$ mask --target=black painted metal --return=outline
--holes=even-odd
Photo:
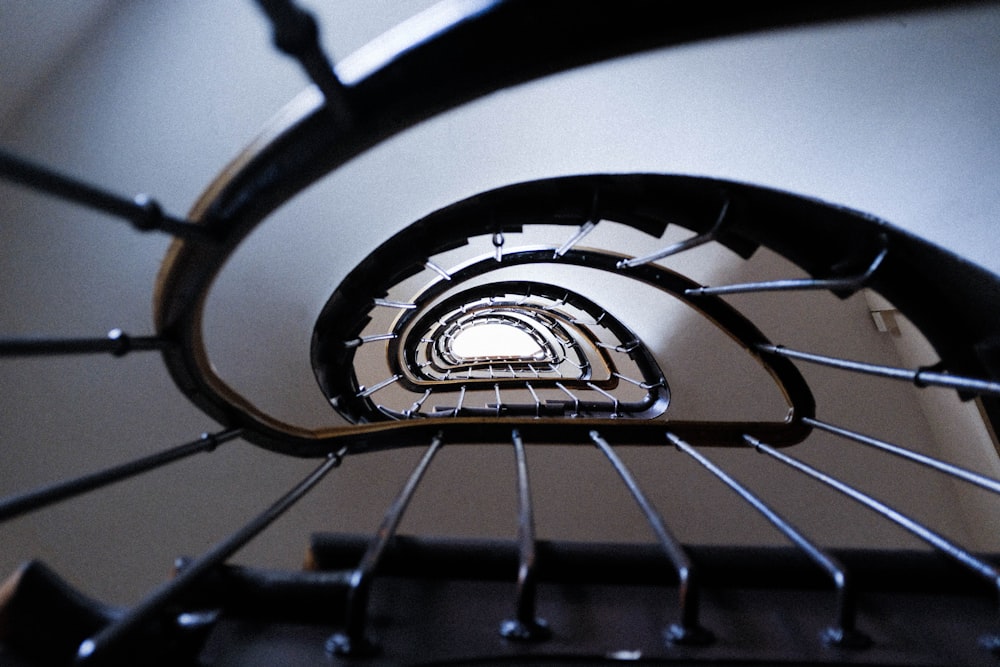
[[[919,522],[865,493],[833,477],[750,436],[746,436],[746,443],[753,448],[838,491],[884,518],[902,527],[942,553],[975,573],[992,585],[996,592],[1000,594],[1000,572],[997,568]]]
[[[0,151],[0,178],[76,203],[131,222],[134,227],[141,231],[159,230],[178,237],[194,240],[211,239],[211,233],[200,225],[165,214],[157,202],[146,195],[138,195],[130,200],[46,168],[4,151]]]
[[[523,642],[535,642],[545,640],[551,637],[552,632],[545,620],[538,617],[536,613],[537,599],[537,564],[536,543],[532,502],[524,444],[520,433],[515,429],[511,435],[515,453],[518,497],[518,535],[519,555],[515,612],[515,617],[501,622],[500,634],[506,639]]]
[[[70,665],[80,641],[121,616],[121,610],[83,595],[75,590],[44,563],[33,561],[23,565],[2,585],[3,612],[0,616],[0,664],[51,665]]]
[[[105,338],[46,339],[36,338],[0,339],[0,357],[15,357],[107,353],[117,357],[123,356],[133,351],[152,351],[161,350],[170,345],[169,341],[161,337],[153,336],[130,336],[118,329],[112,329]]]
[[[539,583],[564,585],[585,584],[620,586],[678,586],[677,569],[663,566],[663,547],[657,542],[635,543],[578,542],[538,539],[536,545]],[[519,545],[515,540],[445,538],[436,536],[397,534],[378,565],[377,575],[425,579],[432,582],[447,579],[474,579],[509,582],[519,563]],[[983,588],[981,578],[953,561],[932,550],[900,550],[829,547],[829,552],[852,574],[861,599],[865,591],[938,594],[951,593],[991,600],[992,592]],[[698,567],[702,583],[710,588],[807,589],[825,593],[824,609],[829,609],[830,578],[798,547],[772,546],[683,544],[683,549]],[[371,542],[371,536],[317,531],[310,539],[311,566],[320,571],[353,571]],[[1000,567],[1000,553],[983,557],[987,562]]]
[[[7,667],[44,667],[70,665],[78,645],[88,636],[122,617],[123,609],[108,606],[82,595],[42,563],[35,561],[26,564],[4,583],[2,599],[4,607],[0,619],[0,663]],[[141,664],[153,667],[174,667],[192,662],[211,630],[218,614],[212,613],[184,613],[168,618],[156,628],[147,628],[141,640],[158,648],[142,656]]]
[[[322,61],[318,70],[319,76],[313,78],[315,83],[322,88],[320,81],[336,77],[331,64],[322,52],[319,42],[319,28],[313,15],[304,10],[291,0],[257,0],[257,3],[272,23],[274,45],[281,51],[291,56],[308,60],[317,50]],[[303,61],[303,68],[310,72],[310,67]]]
[[[628,221],[634,227],[662,234],[661,218],[674,217],[694,226],[688,204],[698,207],[718,199],[719,182],[653,175],[602,175],[552,179],[501,188],[449,206],[414,223],[376,249],[344,279],[328,300],[316,322],[312,344],[312,364],[326,397],[337,401],[338,408],[355,418],[368,415],[377,410],[367,397],[359,396],[351,366],[354,349],[345,349],[343,342],[356,336],[371,307],[373,295],[384,295],[394,283],[421,265],[438,244],[464,243],[467,236],[490,231],[494,225],[516,227],[539,221],[573,224],[577,215],[589,215],[594,190],[603,192],[601,215],[607,219]],[[720,298],[712,296],[690,297],[684,291],[698,285],[688,278],[658,265],[647,264],[631,267],[620,265],[623,255],[594,249],[573,249],[556,256],[552,247],[511,251],[503,256],[506,268],[544,263],[583,267],[613,273],[656,288],[684,302],[746,348],[771,344],[755,325]],[[779,357],[761,361],[787,397],[795,417],[814,415],[815,403],[808,386],[794,365]],[[447,284],[459,284],[487,273],[495,267],[494,259],[488,258],[456,269]],[[630,407],[636,416],[649,418],[663,412],[655,394],[645,401],[650,405]],[[770,425],[789,429],[789,440],[795,441],[800,423],[775,420]],[[429,301],[443,293],[446,285],[426,290],[421,296]],[[419,310],[407,311],[401,319],[420,317]],[[736,239],[730,244],[739,248],[747,246]],[[388,354],[396,356],[395,346]]]
[[[702,645],[714,642],[714,636],[711,631],[701,626],[699,616],[700,583],[696,568],[681,544],[667,527],[662,517],[646,496],[628,469],[609,444],[597,431],[591,431],[590,438],[616,470],[642,511],[649,525],[677,573],[679,584],[679,610],[680,622],[669,625],[664,634],[667,643],[683,645]]]
[[[254,443],[294,455],[318,455],[326,446],[262,420],[215,391],[195,353],[203,296],[230,253],[265,216],[314,181],[380,141],[431,116],[492,91],[564,69],[653,48],[777,27],[942,5],[937,2],[759,2],[739,4],[708,2],[682,7],[648,0],[616,3],[568,1],[541,3],[511,0],[463,6],[454,3],[454,23],[417,38],[405,49],[370,56],[355,80],[347,81],[350,121],[334,121],[323,106],[308,112],[218,187],[217,194],[200,212],[199,220],[226,239],[216,250],[192,244],[178,249],[167,276],[169,284],[157,306],[157,330],[177,331],[181,339],[177,351],[165,353],[165,362],[178,385],[202,410],[223,423],[243,425]],[[995,343],[1000,317],[989,305],[997,301],[1000,288],[990,274],[874,219],[838,208],[784,197],[763,189],[707,182],[713,194],[707,217],[695,215],[695,231],[704,232],[718,217],[720,194],[733,200],[732,225],[720,243],[740,243],[746,251],[763,244],[793,261],[814,277],[825,279],[857,274],[885,244],[886,234],[892,251],[871,279],[871,286],[887,298],[924,332],[950,371],[956,375],[1000,377],[1000,354]],[[589,216],[594,200],[592,188],[586,199],[584,216]],[[511,48],[511,34],[518,34],[517,48]],[[925,267],[936,266],[932,279]]]
[[[297,60],[308,76],[323,93],[328,110],[342,121],[348,121],[348,109],[345,98],[345,88],[338,78],[330,61],[324,52],[319,37],[319,28],[314,16],[291,0],[255,0],[272,23],[274,44],[281,51]]]
[[[834,556],[813,542],[771,507],[738,481],[685,441],[668,432],[665,437],[678,449],[693,458],[741,497],[745,501],[764,516],[771,524],[791,541],[831,577],[837,590],[838,598],[836,623],[822,632],[823,640],[833,645],[849,648],[867,648],[871,642],[870,638],[856,628],[856,592],[847,570]]]
[[[979,636],[995,624],[994,604],[977,579],[961,567],[933,552],[832,549],[830,553],[852,574],[857,587],[859,621],[876,641],[864,651],[848,651],[819,642],[816,629],[828,623],[832,610],[829,577],[798,548],[684,545],[699,570],[704,591],[706,622],[718,630],[719,641],[707,646],[671,646],[662,640],[663,599],[676,593],[677,571],[664,567],[661,545],[537,542],[539,599],[555,631],[549,641],[530,643],[498,642],[492,621],[509,603],[510,577],[520,558],[517,542],[443,539],[398,535],[382,559],[369,613],[378,620],[382,652],[364,664],[619,664],[627,660],[638,664],[813,665],[994,665],[996,659],[978,645]],[[255,665],[282,659],[305,665],[323,665],[322,626],[311,632],[306,626],[291,628],[283,622],[240,621],[238,612],[231,615],[232,626],[221,625],[203,654],[208,665]],[[313,537],[312,555],[317,567],[333,570],[352,568],[368,546],[368,537],[321,534]]]
[[[633,267],[659,260],[720,240],[720,234],[727,222],[727,215],[730,203],[727,198],[722,204],[716,222],[707,230],[687,239],[673,244],[667,247],[641,257],[637,257],[620,260],[618,264],[619,268],[624,267]],[[685,293],[690,293],[690,290],[685,290]]]
[[[824,279],[807,278],[803,279],[786,279],[745,283],[711,287],[707,286],[689,289],[685,293],[693,296],[712,295],[728,295],[761,292],[790,291],[825,290],[844,295],[852,294],[866,285],[888,253],[888,249],[883,248],[868,267],[858,275]]]
[[[735,664],[994,665],[996,658],[978,645],[979,635],[995,624],[995,608],[979,580],[963,568],[933,552],[835,549],[830,553],[855,576],[861,621],[877,641],[864,652],[845,652],[815,640],[814,630],[829,619],[829,579],[799,548],[684,545],[702,575],[708,620],[720,631],[720,641],[710,646],[688,647],[665,645],[659,631],[663,598],[677,587],[676,571],[663,567],[662,547],[655,544],[537,542],[539,595],[559,630],[549,641],[525,644],[497,640],[494,620],[508,608],[511,573],[517,568],[519,547],[515,541],[460,540],[396,535],[378,565],[379,585],[372,590],[370,615],[377,619],[382,652],[366,660],[330,658],[322,644],[332,628],[342,623],[351,572],[370,546],[371,536],[320,534],[313,537],[311,555],[317,571],[279,572],[224,565],[208,571],[175,602],[177,610],[220,610],[206,643],[178,647],[175,623],[143,636],[148,648],[139,664],[202,664],[217,667],[286,664],[327,667],[331,664],[393,665],[442,662],[509,664],[619,664],[626,659],[637,664]],[[80,641],[122,613],[80,596],[43,565],[28,565],[0,621],[0,664],[13,667],[67,664]],[[793,609],[795,613],[778,621],[777,609]]]
[[[340,465],[344,451],[329,455],[316,469],[262,513],[237,531],[191,563],[173,579],[157,588],[122,616],[80,644],[76,662],[82,665],[101,665],[122,660],[122,654],[130,649],[130,643],[135,641],[145,624],[151,622],[169,604],[181,596],[208,571],[220,565],[234,553],[266,528],[306,494],[332,469]]]
[[[467,289],[440,300],[449,284],[441,282],[423,290],[396,320],[390,333],[356,338],[338,345],[337,335],[356,329],[358,320],[367,320],[369,310],[352,310],[351,305],[364,303],[364,293],[352,292],[350,304],[342,303],[343,290],[337,291],[317,323],[314,335],[313,361],[317,377],[338,411],[353,422],[370,422],[390,417],[398,419],[412,416],[388,411],[360,390],[354,367],[353,341],[386,340],[386,370],[403,386],[412,392],[423,391],[429,383],[436,396],[456,393],[461,386],[472,388],[501,384],[501,390],[509,385],[524,387],[524,378],[503,377],[420,382],[419,369],[413,369],[415,341],[430,324],[442,321],[474,301],[500,293],[529,294],[533,297],[561,298],[601,322],[600,327],[610,332],[622,343],[630,346],[626,353],[641,375],[646,396],[641,400],[618,403],[615,411],[609,401],[548,401],[542,406],[535,404],[505,404],[500,408],[462,407],[463,416],[571,416],[608,416],[615,413],[649,419],[663,413],[669,402],[669,386],[651,353],[632,331],[599,305],[567,289],[530,281],[503,281]],[[494,260],[486,260],[457,271],[453,278],[456,283],[476,276]],[[522,251],[506,255],[504,267],[544,258],[547,252],[533,252],[526,258]],[[534,388],[555,386],[560,379],[543,378],[531,379]],[[585,382],[569,378],[560,381],[571,388],[586,386]],[[619,383],[613,376],[601,386],[610,389]],[[456,416],[457,412],[441,410],[436,415]],[[424,411],[419,417],[437,416]],[[376,257],[370,263],[377,265],[382,261]],[[373,286],[376,293],[381,293],[379,286]]]
[[[329,652],[336,655],[361,656],[373,653],[376,648],[367,635],[368,607],[372,578],[387,547],[394,536],[402,517],[429,465],[443,443],[442,436],[437,434],[396,498],[387,510],[382,522],[360,562],[349,577],[350,588],[347,603],[345,630],[335,634],[325,643]]]
[[[232,249],[271,210],[327,171],[401,128],[483,93],[559,69],[657,46],[793,23],[939,4],[922,2],[760,3],[702,3],[676,11],[665,3],[627,2],[611,13],[599,2],[535,3],[517,0],[480,4],[450,27],[401,54],[393,54],[367,76],[344,89],[319,49],[314,21],[291,3],[259,0],[275,24],[278,46],[296,56],[325,93],[328,101],[277,140],[226,185],[198,225],[166,217],[150,199],[129,202],[15,158],[0,156],[4,177],[128,219],[141,229],[158,228],[180,236],[218,234],[225,242],[218,248],[181,244],[172,284],[158,310],[158,331],[179,331],[182,346],[164,350],[169,370],[191,400],[224,423],[244,425],[253,441],[288,453],[314,455],[330,450],[329,442],[313,442],[264,425],[216,393],[204,381],[191,354],[200,298]],[[815,279],[797,284],[849,293],[865,282],[882,292],[923,329],[952,373],[880,368],[876,373],[924,384],[940,384],[965,392],[999,396],[1000,359],[995,341],[1000,325],[995,309],[1000,287],[984,272],[866,216],[760,189],[704,179],[631,176],[613,177],[628,201],[624,216],[637,216],[635,202],[651,195],[635,184],[649,177],[660,196],[679,194],[693,229],[745,254],[764,244],[802,266]],[[676,654],[643,636],[643,651],[609,651],[600,642],[655,619],[661,591],[646,588],[610,593],[591,589],[601,578],[641,578],[614,553],[583,547],[586,558],[572,594],[555,607],[560,633],[580,607],[572,598],[585,589],[608,608],[621,610],[602,619],[616,632],[566,634],[533,646],[546,659],[624,660],[648,655],[674,663],[773,659],[774,653],[754,653],[756,645],[810,662],[830,662],[832,656],[789,645],[780,628],[766,624],[757,643],[739,628],[762,607],[749,601],[744,619],[725,618],[729,645]],[[414,582],[389,582],[388,595],[375,603],[373,615],[395,609],[404,620],[391,630],[405,629],[388,660],[413,659],[409,647],[427,650],[406,628],[427,628],[426,616],[461,623],[471,645],[498,659],[535,659],[517,644],[478,644],[468,616],[492,610],[495,589],[456,581],[457,573],[482,566],[467,552],[446,548],[432,554]],[[81,662],[116,661],[120,650],[141,637],[140,629],[171,604],[191,599],[193,588],[337,465],[346,446],[258,518],[181,571],[179,576],[120,617],[102,611],[96,618],[107,625],[79,647]],[[966,569],[1000,587],[1000,573],[990,561],[973,555],[871,497],[748,436],[745,440],[759,450],[830,486],[920,536]],[[535,612],[542,545],[535,541],[523,443],[514,431],[520,496],[517,625],[540,629]],[[795,580],[794,570],[776,558],[745,582],[782,590],[760,592],[766,611],[783,605],[781,595]],[[685,627],[693,619],[685,594],[697,553],[688,561],[684,547],[666,540],[675,559]],[[917,629],[939,639],[942,626],[968,635],[967,616],[951,608],[945,622],[917,613]],[[944,660],[915,635],[880,626],[877,631],[921,646],[921,661],[979,662],[967,652],[955,652],[967,660]],[[649,515],[637,486],[605,441],[594,431],[590,437],[607,455]],[[726,572],[751,570],[757,551],[738,548],[724,566]],[[491,440],[498,427],[459,422],[450,432]],[[909,596],[941,584],[923,570],[902,584]],[[111,481],[157,465],[144,459],[96,475]],[[708,213],[722,199],[734,209],[724,228],[711,227]],[[812,419],[810,395],[808,409],[798,411],[790,429],[804,435],[810,426],[828,427]],[[570,440],[579,429],[524,424],[524,428]],[[888,651],[867,656],[874,665],[908,661],[912,654]],[[392,439],[352,432],[342,440],[363,448]],[[608,258],[568,249],[553,254],[588,265]],[[367,546],[378,553],[367,564],[371,574],[389,548],[386,536]],[[875,578],[889,580],[908,559],[893,556]],[[792,540],[836,578],[846,571]],[[887,238],[893,251],[859,274],[874,251],[884,248]],[[387,535],[393,534],[405,502],[387,516]],[[782,348],[756,341],[755,351],[783,356]],[[650,441],[650,429],[615,429]],[[844,558],[852,573],[872,566],[859,560]],[[913,616],[904,608],[892,622],[904,628]],[[613,258],[616,270],[639,268],[626,259]],[[505,49],[515,28],[520,38],[517,51]],[[739,592],[725,591],[721,601],[746,600]],[[199,616],[188,620],[200,631],[211,624]],[[922,276],[931,259],[937,271],[932,281]],[[852,623],[841,599],[841,629]],[[717,604],[710,609],[721,617],[733,605]],[[239,626],[226,647],[238,651]],[[432,645],[448,632],[434,636],[415,634]],[[450,577],[446,583],[432,581],[435,570]],[[531,205],[546,200],[548,181]],[[937,599],[949,601],[956,591],[946,588]],[[339,591],[345,579],[337,573],[331,586]],[[409,608],[394,607],[400,598],[415,601]],[[623,556],[634,565],[641,547]],[[299,643],[278,654],[286,662]],[[180,447],[157,457],[182,456]],[[836,360],[856,370],[868,365]],[[448,77],[449,87],[428,84]],[[232,664],[218,653],[212,663]],[[192,442],[190,454],[208,447]],[[407,436],[421,432],[415,428],[398,430]],[[593,197],[587,220],[595,219]],[[457,552],[463,563],[448,561]],[[443,659],[459,659],[444,650]],[[276,631],[272,616],[266,629]]]
[[[849,371],[911,382],[918,387],[933,386],[951,388],[967,394],[1000,397],[1000,382],[943,373],[924,368],[910,369],[873,364],[790,349],[781,345],[757,344],[754,348],[761,353],[785,357]]]
[[[649,212],[681,221],[697,233],[712,227],[724,192],[731,202],[728,224],[719,241],[751,253],[756,239],[787,256],[809,272],[820,276],[839,272],[857,276],[856,267],[867,267],[889,238],[891,250],[870,280],[871,286],[891,299],[928,337],[941,356],[948,378],[981,376],[990,384],[1000,377],[1000,362],[994,363],[992,342],[1000,338],[1000,320],[991,304],[1000,300],[1000,284],[985,272],[867,216],[806,199],[744,185],[698,178],[641,174],[560,178],[503,188],[448,207],[413,226],[377,252],[379,262],[363,262],[337,291],[346,302],[337,305],[350,313],[371,308],[370,297],[355,305],[350,294],[371,294],[399,278],[387,265],[405,273],[410,265],[406,258],[431,255],[442,237],[430,230],[455,228],[471,234],[474,225],[492,218],[497,226],[540,217],[574,225],[590,216],[595,188],[603,192],[601,215],[614,220],[636,220],[637,224],[656,224]],[[250,438],[256,443],[288,454],[312,456],[330,443],[287,435],[242,414],[210,389],[195,391],[200,382],[192,378],[188,390],[201,407],[230,405],[218,416],[254,427]],[[601,267],[655,284],[666,274],[652,265],[617,268],[620,257],[572,249],[552,262]],[[313,346],[333,345],[343,354],[343,344],[357,332],[338,329],[355,320],[333,318],[334,306],[328,303],[328,340]],[[685,296],[693,307],[701,309],[717,321],[728,322],[721,310],[730,307],[714,296]],[[321,379],[331,397],[353,394],[342,374]],[[175,371],[184,354],[183,342],[176,352],[166,351],[167,364]],[[928,263],[941,269],[933,285],[922,285]],[[927,291],[927,299],[913,299],[905,286],[912,283]],[[749,331],[740,339],[772,345]],[[773,364],[782,356],[757,348]],[[962,307],[983,314],[972,322]],[[518,253],[505,254],[504,263],[518,262]],[[363,432],[349,436],[363,442]],[[698,286],[686,283],[681,290]],[[949,320],[954,326],[942,327]]]
[[[1000,481],[920,453],[852,430],[837,426],[812,418],[804,418],[804,422],[818,429],[835,434],[843,438],[851,440],[920,464],[944,473],[952,477],[966,482],[1000,495]]]
[[[182,445],[103,470],[75,478],[54,483],[25,492],[12,495],[0,500],[0,522],[19,516],[80,494],[112,484],[198,453],[212,451],[219,445],[239,437],[241,433],[239,429],[231,429],[212,434],[205,433],[198,439]]]

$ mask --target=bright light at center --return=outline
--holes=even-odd
[[[468,327],[457,333],[451,343],[450,349],[455,356],[464,359],[487,358],[523,359],[537,358],[545,353],[535,339],[526,332],[511,325],[496,323],[487,323]]]

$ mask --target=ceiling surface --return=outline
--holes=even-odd
[[[40,94],[46,84],[75,52],[82,48],[86,40],[113,6],[113,0],[96,0],[85,2],[33,2],[29,0],[11,0],[0,5],[0,42],[3,46],[5,59],[0,71],[0,90],[4,91],[0,99],[0,128],[13,116],[17,115],[34,95]],[[46,39],[40,39],[37,30],[44,25]]]

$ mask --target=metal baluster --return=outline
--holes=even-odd
[[[834,434],[847,439],[855,441],[937,470],[949,475],[980,487],[994,493],[1000,494],[1000,481],[919,453],[866,435],[811,418],[802,418],[803,423]]]
[[[911,382],[918,387],[933,386],[945,387],[981,395],[1000,396],[1000,382],[989,381],[937,372],[925,368],[909,369],[872,364],[789,349],[781,345],[765,344],[755,344],[754,349],[759,352],[776,355],[826,366],[875,376],[884,377]]]
[[[326,101],[326,107],[339,122],[346,124],[350,119],[345,87],[337,76],[319,41],[319,29],[314,17],[290,0],[256,0],[272,24],[274,45],[282,52],[295,58],[322,93]]]
[[[413,303],[390,300],[382,298],[373,298],[373,306],[407,310],[412,310],[417,308],[417,305]]]
[[[613,395],[590,382],[585,383],[591,389],[601,394],[612,402],[613,406],[612,411],[611,418],[617,418],[620,416],[619,407],[619,400]]]
[[[617,372],[613,372],[612,375],[626,382],[642,389],[647,390],[662,386],[664,382],[662,380],[653,384],[640,381],[623,375]]]
[[[149,351],[162,350],[171,344],[169,340],[153,336],[132,337],[117,328],[112,330],[103,338],[43,339],[0,339],[0,357],[15,357],[104,353],[109,353],[119,358],[133,351]]]
[[[629,354],[641,346],[641,342],[638,340],[634,340],[618,345],[612,345],[596,340],[595,345],[600,348],[611,350],[625,354]]]
[[[416,400],[404,414],[409,418],[416,414],[419,414],[421,408],[424,402],[428,399],[432,392],[432,388],[428,388],[420,398]]]
[[[356,394],[356,397],[362,398],[367,397],[384,388],[393,384],[399,380],[402,376],[398,375],[395,375],[385,380],[381,381],[369,388],[367,388],[362,386]]]
[[[125,198],[0,150],[0,178],[43,192],[130,222],[136,230],[145,231],[159,230],[175,236],[189,239],[210,240],[214,238],[205,227],[164,213],[161,207],[155,200],[144,194],[137,195],[132,199]]]
[[[602,219],[599,213],[598,208],[600,197],[600,190],[595,188],[592,198],[589,220],[582,225],[574,234],[574,235],[554,251],[553,259],[558,259],[571,249],[591,232]]]
[[[578,243],[592,231],[597,226],[597,221],[592,220],[583,224],[574,235],[561,246],[554,251],[554,257],[557,258],[561,257]]]
[[[691,288],[685,290],[685,294],[693,296],[738,294],[745,293],[775,291],[821,290],[842,291],[852,293],[862,288],[875,272],[888,253],[888,249],[883,249],[864,272],[856,275],[842,278],[824,279],[807,278],[803,279],[791,279],[745,283],[724,286]]]
[[[838,479],[820,471],[772,447],[749,435],[742,436],[746,443],[758,451],[768,455],[840,492],[876,513],[880,516],[904,528],[942,553],[990,583],[996,591],[1000,594],[1000,572],[995,567],[910,517],[900,512]],[[985,636],[982,642],[992,647],[1000,648],[1000,634]]]
[[[536,616],[537,582],[534,526],[532,505],[525,452],[523,443],[519,431],[513,430],[512,437],[515,453],[517,473],[519,510],[518,532],[519,552],[519,564],[516,600],[516,618],[501,622],[500,633],[504,638],[522,641],[540,641],[551,637],[551,632],[545,621]]]
[[[647,521],[677,572],[679,583],[679,592],[680,622],[670,625],[664,633],[666,641],[672,644],[687,645],[704,645],[714,641],[714,634],[699,624],[699,587],[695,567],[680,543],[667,528],[661,516],[642,491],[628,469],[606,441],[595,429],[589,433],[592,440],[614,467],[645,515]]]
[[[492,241],[494,248],[494,258],[497,263],[502,262],[503,248],[505,241],[504,236],[502,232],[497,232],[493,234]]]
[[[60,501],[134,476],[201,452],[212,452],[218,445],[236,438],[241,434],[242,429],[233,429],[213,434],[205,433],[197,440],[154,454],[112,467],[104,470],[48,485],[26,492],[9,496],[0,501],[0,521],[4,521]]]
[[[355,348],[368,343],[395,339],[398,334],[390,333],[384,333],[382,334],[376,334],[359,337],[344,342],[344,346],[347,348]]]
[[[208,571],[222,564],[234,553],[261,532],[299,500],[310,490],[333,468],[339,466],[347,448],[343,448],[338,452],[329,454],[324,462],[270,507],[232,535],[192,562],[173,579],[157,588],[141,602],[115,621],[81,643],[77,653],[77,664],[92,665],[115,661],[116,655],[125,651],[125,646],[141,628],[180,596]]]
[[[729,201],[727,198],[721,209],[716,221],[708,232],[686,239],[643,257],[622,260],[617,263],[617,268],[640,266],[714,241],[718,236],[722,228],[729,205]]]
[[[535,417],[540,417],[541,407],[541,400],[540,398],[530,383],[526,382],[525,385],[531,395],[534,402],[535,408]]]
[[[452,276],[442,267],[436,263],[431,260],[427,260],[424,265],[429,269],[436,273],[445,280],[450,281],[452,280]],[[448,324],[444,322],[440,322],[444,327]]]
[[[350,577],[350,590],[348,595],[345,631],[337,633],[330,637],[326,644],[327,651],[335,655],[370,655],[376,648],[366,635],[367,609],[373,575],[389,543],[394,536],[404,513],[433,458],[442,445],[442,435],[439,431],[396,498],[387,510],[374,538],[369,544],[358,566]]]
[[[856,629],[856,606],[854,589],[849,580],[848,573],[838,560],[808,539],[796,528],[757,496],[689,444],[674,434],[669,432],[665,435],[676,448],[692,457],[740,496],[745,501],[762,514],[769,522],[798,547],[814,562],[828,573],[836,586],[838,603],[836,624],[824,630],[821,636],[824,643],[845,648],[864,648],[871,645],[871,638]]]
[[[557,381],[554,385],[570,397],[574,404],[573,413],[570,415],[573,417],[579,417],[579,412],[580,400],[561,383]]]

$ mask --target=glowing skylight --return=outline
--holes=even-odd
[[[539,344],[531,335],[519,328],[505,323],[490,322],[467,327],[458,332],[451,342],[450,350],[456,357],[467,360],[490,358],[495,359],[526,360],[541,358],[545,354]]]

